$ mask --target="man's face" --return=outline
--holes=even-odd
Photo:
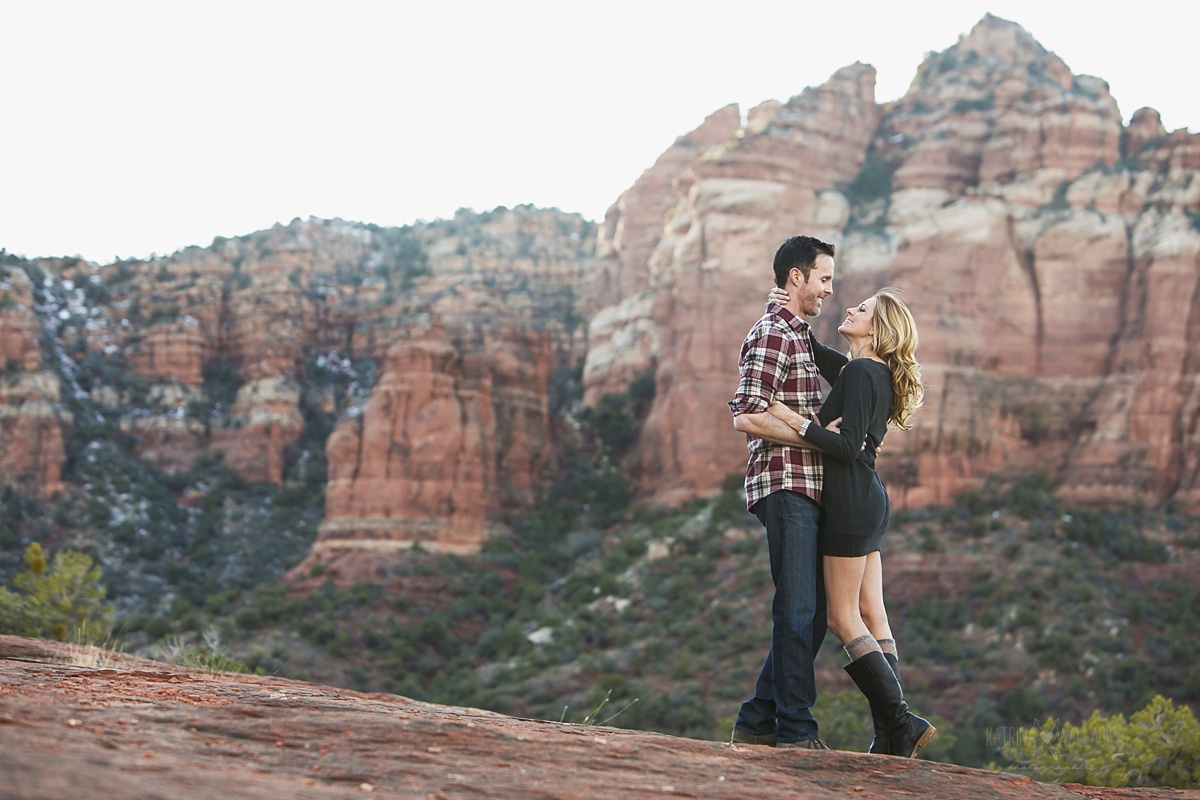
[[[821,314],[823,300],[833,293],[833,278],[835,266],[834,258],[826,254],[818,254],[806,282],[802,272],[796,268],[791,271],[791,285],[789,291],[798,298],[801,312],[805,317],[815,317]]]

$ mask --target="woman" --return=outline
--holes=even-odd
[[[844,668],[870,703],[876,735],[868,751],[911,757],[937,733],[932,724],[908,711],[898,677],[898,656],[884,606],[880,546],[889,518],[889,497],[875,469],[875,457],[889,425],[909,431],[912,414],[921,405],[923,390],[915,352],[918,342],[915,323],[908,308],[888,289],[882,289],[857,306],[850,308],[838,330],[849,344],[849,358],[832,387],[817,425],[778,402],[768,410],[797,430],[804,439],[824,453],[823,511],[821,536],[829,628],[842,642],[851,662]],[[773,289],[769,302],[786,303],[789,296],[782,289]]]

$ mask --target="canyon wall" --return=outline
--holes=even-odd
[[[953,46],[926,59],[904,98],[877,104],[874,68],[855,63],[785,102],[721,108],[674,142],[613,205],[600,226],[557,210],[502,209],[398,228],[314,218],[148,260],[96,265],[73,259],[20,259],[0,253],[0,481],[48,498],[65,487],[73,459],[87,458],[85,438],[112,421],[125,448],[164,471],[187,471],[199,455],[217,453],[246,480],[280,485],[317,453],[329,462],[324,514],[314,558],[348,563],[412,545],[468,553],[543,496],[560,457],[581,444],[569,417],[550,407],[556,376],[581,367],[584,408],[654,370],[655,391],[634,449],[620,460],[639,502],[674,505],[717,491],[725,477],[743,469],[747,451],[724,406],[736,387],[738,346],[764,307],[774,250],[788,235],[810,233],[838,245],[835,294],[815,326],[819,338],[836,346],[840,310],[885,285],[900,286],[919,323],[927,396],[912,432],[890,434],[880,464],[898,507],[943,504],[988,479],[1049,469],[1058,495],[1082,503],[1173,500],[1200,509],[1200,351],[1200,135],[1166,131],[1153,109],[1139,109],[1127,125],[1102,79],[1077,74],[1018,25],[988,15]]]
[[[61,488],[65,460],[64,441],[73,421],[71,414],[60,406],[60,383],[43,362],[40,346],[42,327],[34,311],[34,288],[28,275],[22,270],[0,263],[0,479],[28,488],[35,497],[48,497]]]
[[[60,484],[70,455],[70,390],[99,416],[104,435],[122,436],[133,454],[166,471],[188,471],[198,455],[215,453],[248,481],[282,484],[315,447],[328,457],[327,505],[317,550],[373,550],[421,545],[435,549],[474,551],[510,515],[538,498],[551,465],[550,372],[582,361],[585,330],[578,311],[580,282],[587,277],[596,228],[577,215],[520,206],[395,229],[344,221],[299,221],[162,258],[102,265],[47,259],[12,263],[0,285],[0,480],[49,496]],[[327,441],[311,417],[333,418]],[[104,420],[116,420],[119,435],[103,429]],[[57,359],[59,370],[46,370],[43,358]],[[34,293],[30,274],[45,284]]]
[[[646,499],[671,504],[714,491],[723,475],[743,469],[746,452],[724,405],[736,386],[739,343],[763,308],[774,250],[790,234],[809,233],[839,246],[834,295],[815,327],[821,340],[835,344],[842,309],[884,285],[900,286],[919,323],[928,397],[913,432],[891,434],[880,464],[900,506],[946,503],[991,475],[1050,469],[1058,493],[1079,502],[1179,499],[1195,509],[1200,503],[1197,469],[1197,352],[1193,330],[1200,318],[1200,137],[1181,130],[1168,135],[1154,111],[1143,108],[1126,126],[1103,80],[1077,75],[1015,23],[988,16],[949,50],[929,56],[903,99],[876,105],[873,68],[856,63],[785,103],[764,103],[731,131],[736,110],[722,109],[699,130],[719,129],[720,141],[682,155],[678,143],[609,210],[598,253],[600,275],[622,276],[595,285],[585,381],[589,403],[649,365],[656,365],[657,393],[630,466]],[[624,219],[632,208],[666,208],[662,227]]]

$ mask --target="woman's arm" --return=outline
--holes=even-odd
[[[870,378],[861,362],[850,361],[837,380],[842,386],[842,416],[839,430],[834,431],[815,424],[809,425],[804,435],[805,439],[814,444],[826,454],[849,464],[857,459],[866,442],[867,431],[879,400],[874,382]]]
[[[836,380],[849,360],[846,354],[827,346],[815,339],[810,326],[808,340],[811,346],[814,361],[821,375],[832,385]]]

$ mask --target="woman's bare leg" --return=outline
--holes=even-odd
[[[860,598],[868,557],[841,557],[825,556],[823,562],[827,607],[828,628],[845,645],[862,636],[871,634],[860,613]]]
[[[891,633],[883,603],[881,560],[878,552],[857,559],[824,557],[829,627],[845,643],[852,662],[843,667],[870,703],[875,735],[869,751],[911,757],[937,733],[934,726],[909,711],[895,667],[878,642],[879,637],[890,639]],[[853,614],[845,608],[851,603]]]
[[[879,641],[893,639],[884,601],[880,551],[875,551],[866,556],[863,576],[858,601],[861,617],[866,627],[874,638]]]

